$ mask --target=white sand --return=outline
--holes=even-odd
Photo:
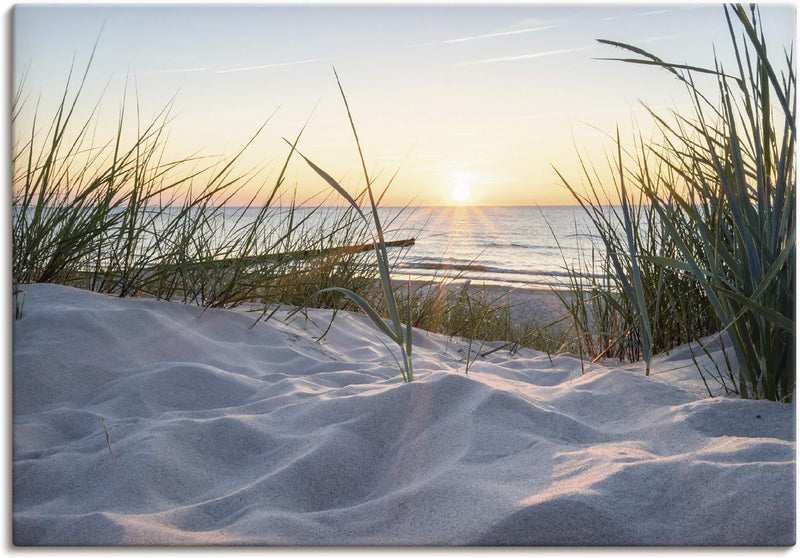
[[[242,311],[210,311],[157,301],[124,300],[58,286],[28,285],[23,319],[13,325],[13,537],[18,545],[182,544],[649,545],[792,545],[795,540],[795,406],[707,396],[685,349],[655,360],[653,377],[645,377],[641,366],[590,366],[582,377],[577,358],[523,351],[513,356],[499,350],[464,373],[462,348],[440,336],[415,330],[416,383],[404,386],[392,358],[365,317],[341,312],[325,340],[314,342],[330,313],[311,311],[315,324],[300,318],[289,324],[276,319],[249,330],[255,316]],[[108,451],[101,416],[107,426],[114,457]]]

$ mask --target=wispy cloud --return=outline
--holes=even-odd
[[[211,72],[219,74],[240,72],[255,71],[266,69],[283,67],[320,62],[331,61],[335,58],[318,58],[314,59],[272,63],[232,68],[223,68],[206,66],[156,70],[150,70],[142,73],[151,74],[178,74],[204,72]]]
[[[443,44],[452,44],[476,40],[500,37],[542,31],[552,29],[558,27],[553,25],[533,27],[515,30],[491,33],[477,35],[464,37],[442,41]]]
[[[645,12],[633,13],[627,13],[622,15],[614,16],[609,16],[600,19],[603,21],[609,21],[623,18],[632,17],[637,17],[666,14],[671,10],[665,9],[660,10],[653,10]]]
[[[169,74],[192,73],[210,71],[214,69],[210,67],[193,67],[189,68],[164,69],[160,70],[150,70],[141,73],[150,74]]]
[[[508,30],[462,37],[451,39],[432,41],[407,45],[401,48],[413,48],[447,44],[456,44],[476,40],[488,39],[516,35],[542,31],[556,28],[560,26],[554,24],[529,26],[542,20],[527,19],[521,23],[529,25],[528,27],[513,29]],[[517,27],[520,26],[518,21]]]
[[[661,15],[660,14],[668,13],[671,10],[656,10],[635,14],[638,16]]]
[[[317,58],[315,59],[311,59],[295,61],[284,62],[264,64],[226,69],[216,70],[216,73],[228,73],[252,71],[297,65],[335,60],[332,58]]]
[[[559,50],[543,51],[533,53],[504,57],[494,58],[463,62],[455,64],[453,66],[457,67],[495,63],[502,62],[506,62],[540,58],[562,54],[566,54],[594,49],[596,47],[578,47],[580,48],[563,49]]]

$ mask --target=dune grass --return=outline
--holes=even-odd
[[[363,254],[336,251],[337,246],[363,243],[365,232],[350,209],[338,212],[333,219],[318,219],[323,197],[317,206],[298,208],[284,179],[295,149],[290,148],[274,183],[259,182],[260,169],[240,170],[240,157],[263,131],[272,117],[266,119],[239,152],[223,160],[197,156],[169,160],[165,157],[170,105],[148,123],[141,122],[137,102],[124,96],[115,130],[109,139],[97,137],[99,101],[89,111],[83,110],[84,87],[92,60],[77,80],[70,76],[54,114],[48,117],[36,106],[29,106],[21,83],[12,108],[12,279],[19,317],[25,292],[16,285],[35,282],[57,282],[124,297],[144,294],[209,307],[232,307],[246,301],[291,302],[298,276],[321,278],[326,271],[336,270],[327,280],[342,286],[359,285],[371,274]],[[255,192],[241,208],[226,207],[246,189]],[[29,129],[21,129],[22,114],[32,123]],[[300,257],[296,254],[324,254],[324,257]],[[89,114],[80,121],[76,114]]]
[[[761,27],[757,7],[726,6],[725,10],[736,66],[730,74],[718,60],[711,69],[666,62],[642,49],[614,41],[600,40],[635,56],[622,61],[660,67],[684,84],[695,114],[661,116],[650,110],[663,139],[658,145],[638,140],[630,151],[623,150],[620,138],[616,138],[617,153],[611,164],[616,171],[614,207],[609,209],[604,187],[592,181],[599,173],[584,165],[588,194],[561,178],[597,227],[606,253],[603,266],[611,281],[588,294],[576,279],[574,290],[579,300],[588,300],[613,314],[612,329],[594,329],[582,315],[574,320],[582,336],[604,338],[592,355],[600,358],[624,340],[633,341],[648,362],[651,354],[694,339],[717,344],[723,334],[735,353],[738,370],[733,370],[729,361],[721,364],[711,378],[744,398],[792,401],[795,389],[795,100],[795,76],[790,52],[771,58]],[[696,80],[698,74],[716,80],[716,95],[703,91]]]
[[[352,114],[339,78],[334,69],[337,82],[347,113],[363,170],[371,215],[371,220],[367,218],[358,202],[331,176],[303,155],[300,155],[314,171],[338,193],[342,196],[370,229],[370,234],[373,242],[385,307],[390,321],[389,326],[363,295],[341,286],[332,286],[314,293],[313,297],[326,293],[340,293],[348,297],[366,314],[377,328],[394,342],[400,353],[400,360],[395,357],[404,382],[412,382],[414,378],[412,357],[413,345],[411,316],[407,313],[405,328],[402,324],[391,280],[390,264],[384,235],[384,231],[378,211],[378,203],[373,192],[373,180],[367,170],[363,153]],[[374,225],[374,233],[371,229]]]
[[[278,304],[300,305],[314,295],[314,305],[336,309],[363,310],[347,293],[359,293],[358,298],[390,321],[388,327],[402,352],[398,360],[406,380],[413,379],[410,327],[414,325],[472,340],[489,339],[511,340],[525,335],[510,330],[505,310],[464,291],[458,296],[443,296],[444,291],[399,295],[391,284],[389,272],[401,250],[389,255],[384,237],[388,227],[401,230],[409,208],[400,208],[383,223],[377,209],[391,182],[378,194],[366,170],[367,187],[337,210],[326,206],[324,220],[317,218],[328,200],[323,195],[316,206],[300,207],[283,181],[303,131],[293,140],[275,182],[256,184],[259,169],[241,171],[237,161],[269,123],[268,117],[239,152],[223,161],[196,155],[168,161],[165,157],[171,106],[167,106],[151,122],[141,123],[136,100],[124,97],[112,137],[97,139],[99,100],[83,120],[78,121],[90,61],[75,87],[72,78],[65,86],[59,106],[49,118],[36,107],[26,106],[21,83],[13,106],[12,270],[15,317],[22,318],[25,282],[57,282],[123,297],[143,295],[207,307],[232,307],[245,302],[261,301],[266,309]],[[340,249],[362,243],[366,237],[375,241],[375,261],[368,254]],[[246,187],[256,192],[242,208],[226,207]],[[20,129],[18,116],[33,109],[31,129]],[[354,137],[365,169],[361,147],[353,124]],[[366,202],[370,218],[360,209]]]
[[[613,185],[619,197],[615,199],[596,179],[596,175],[582,160],[587,188],[583,192],[562,177],[562,181],[583,208],[594,226],[594,234],[600,245],[588,247],[589,257],[564,266],[569,272],[569,290],[572,296],[563,302],[569,313],[580,351],[594,360],[611,357],[631,361],[645,360],[648,369],[651,356],[718,331],[719,324],[701,287],[692,276],[660,264],[658,258],[676,257],[678,250],[675,242],[668,234],[654,205],[650,203],[640,188],[641,183],[654,185],[671,178],[640,138],[627,154],[632,163],[628,168],[621,168],[622,155],[621,144],[617,139],[617,160],[608,162],[618,178]],[[691,239],[691,226],[682,229],[685,236]],[[626,179],[635,191],[623,188]]]
[[[100,418],[101,425],[103,429],[108,450],[112,459],[116,457],[112,449],[110,441],[110,435],[107,426],[103,417]]]
[[[645,361],[648,371],[652,356],[688,342],[729,343],[736,362],[718,363],[708,379],[741,396],[792,401],[795,388],[795,119],[795,78],[791,54],[772,59],[759,26],[758,9],[725,8],[736,63],[734,71],[669,63],[637,47],[609,40],[600,41],[635,56],[624,61],[660,67],[685,84],[695,114],[653,115],[662,136],[658,144],[638,137],[626,148],[618,134],[611,136],[615,149],[608,162],[612,184],[601,182],[599,171],[583,160],[584,190],[559,177],[593,222],[598,243],[576,261],[563,263],[569,273],[567,291],[558,291],[568,319],[551,324],[513,323],[506,301],[466,288],[397,289],[379,205],[394,176],[380,193],[367,167],[348,101],[337,76],[365,179],[365,187],[355,196],[297,149],[304,130],[291,142],[275,182],[261,181],[260,169],[240,170],[241,156],[270,123],[268,117],[239,152],[221,161],[195,155],[166,160],[170,103],[151,122],[141,122],[137,100],[123,99],[115,132],[104,140],[97,137],[99,100],[81,121],[77,116],[91,62],[77,78],[70,77],[54,114],[47,118],[34,106],[30,129],[22,130],[20,115],[31,110],[21,86],[12,99],[12,283],[16,319],[22,318],[25,282],[58,282],[122,296],[148,295],[208,307],[231,307],[254,300],[264,304],[263,318],[274,304],[299,305],[313,298],[315,306],[363,310],[399,350],[398,366],[405,382],[413,380],[411,327],[466,338],[466,371],[476,359],[499,348],[484,350],[487,339],[513,351],[522,346],[553,352],[572,351],[596,360],[609,357]],[[287,168],[297,154],[347,203],[337,212],[326,210],[325,227],[318,226],[321,207],[301,207],[285,182]],[[374,246],[372,254],[340,249],[367,240]],[[716,80],[714,95],[699,88],[697,75]],[[226,207],[246,189],[254,192],[242,208]]]

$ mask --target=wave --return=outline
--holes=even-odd
[[[506,275],[544,277],[563,278],[568,278],[574,275],[574,273],[566,270],[537,270],[523,269],[503,268],[471,263],[464,264],[458,263],[432,262],[419,262],[407,261],[398,263],[396,268],[406,271],[449,271],[476,272],[488,275]],[[585,279],[601,279],[606,276],[603,274],[583,273],[579,275]]]
[[[485,272],[490,271],[493,269],[483,265],[477,264],[440,263],[426,262],[402,262],[397,265],[397,268],[403,269],[436,270],[445,270],[468,271]]]

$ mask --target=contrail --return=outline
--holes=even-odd
[[[546,30],[556,28],[557,26],[552,25],[548,26],[535,27],[509,31],[484,34],[447,40],[441,42],[445,44],[450,44],[474,40],[490,38],[527,33]]]
[[[331,58],[319,58],[315,59],[312,59],[296,61],[276,63],[258,65],[236,68],[220,70],[217,70],[216,73],[228,73],[250,71],[272,68],[320,62],[329,61],[334,60]]]
[[[531,59],[576,52],[594,49],[594,47],[579,47],[581,48],[564,49],[560,50],[544,51],[533,53],[513,56],[487,59],[458,63],[454,65],[455,67],[483,64]]]

